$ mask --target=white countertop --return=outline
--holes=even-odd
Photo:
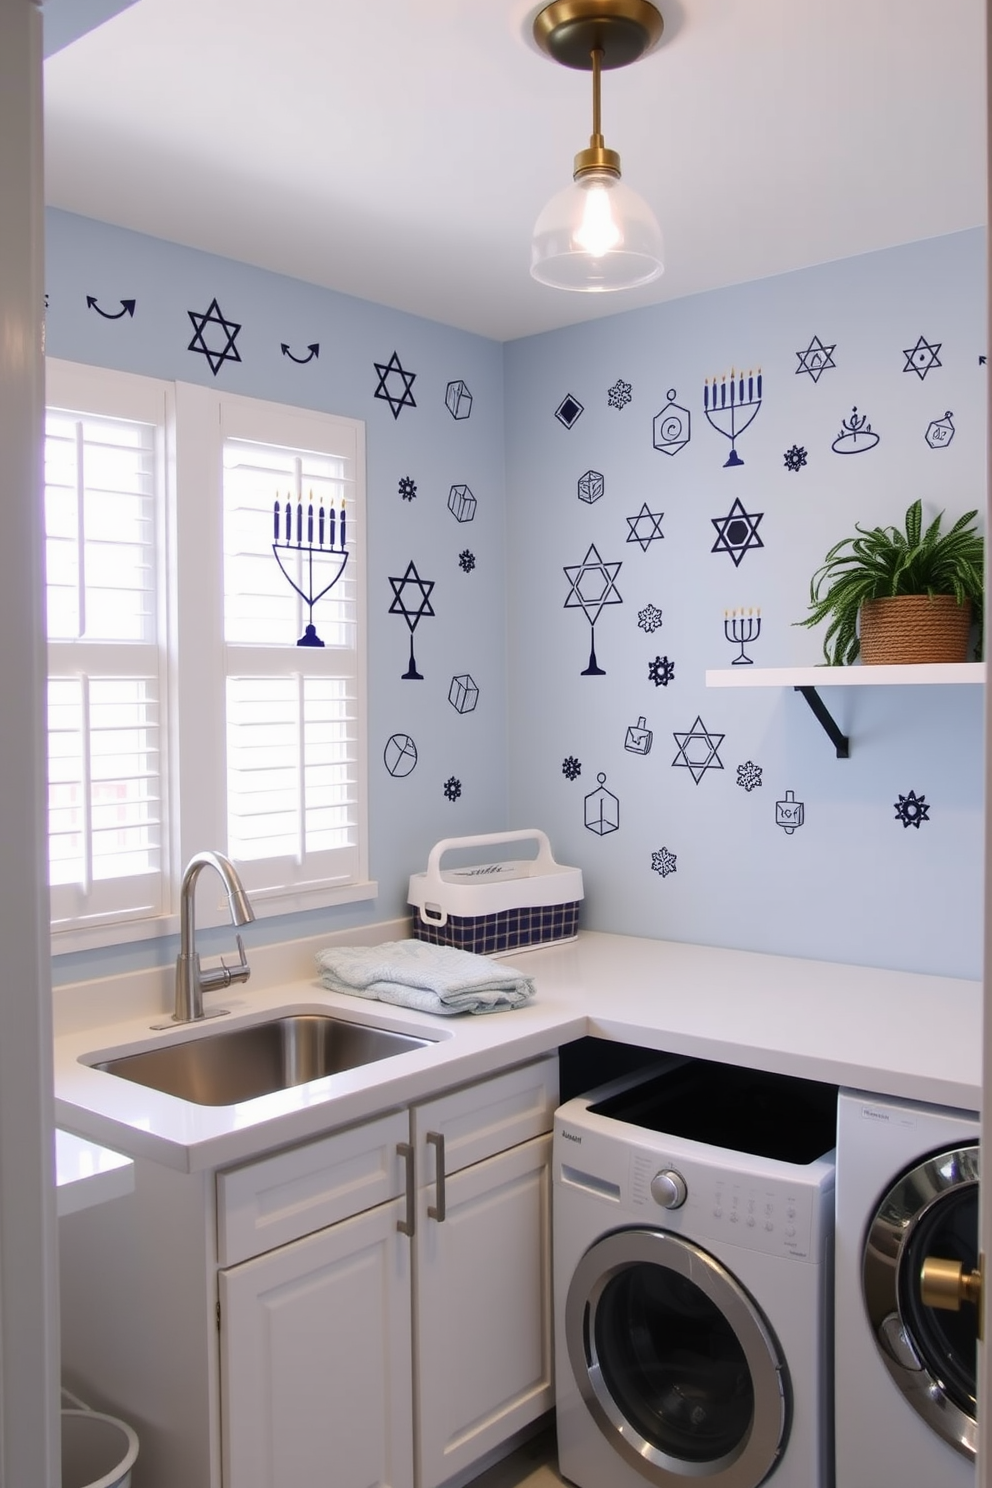
[[[59,1218],[134,1191],[134,1164],[133,1159],[65,1131],[56,1130],[56,1145],[57,1211]]]
[[[232,1017],[185,1029],[151,1032],[149,1015],[66,1031],[55,1040],[56,1118],[60,1126],[130,1155],[193,1171],[223,1166],[364,1118],[539,1055],[585,1034],[807,1077],[942,1105],[977,1110],[981,1091],[981,986],[975,982],[583,931],[576,942],[514,956],[508,964],[536,980],[536,999],[528,1006],[489,1016],[438,1017],[326,992],[310,977],[228,990],[222,995]],[[436,1044],[228,1108],[194,1105],[94,1069],[86,1061],[209,1033],[232,1023],[263,1021],[275,1011],[324,1011],[331,1008],[346,1018],[432,1037]]]

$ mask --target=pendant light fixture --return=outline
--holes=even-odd
[[[663,17],[649,0],[555,0],[537,15],[532,28],[537,45],[553,60],[569,68],[592,71],[593,93],[592,133],[589,146],[575,155],[573,183],[554,196],[539,215],[532,240],[531,275],[551,287],[583,292],[606,292],[649,283],[664,271],[662,233],[649,205],[621,181],[620,154],[605,147],[601,126],[601,71],[627,66],[656,46],[663,32]]]

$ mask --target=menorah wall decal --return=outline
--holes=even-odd
[[[731,441],[730,457],[724,462],[724,468],[745,463],[736,452],[736,440],[753,421],[762,404],[762,376],[760,368],[756,375],[749,371],[746,380],[743,372],[738,374],[732,368],[729,383],[724,373],[718,386],[716,377],[704,381],[704,412],[711,425]]]
[[[296,645],[323,648],[325,643],[318,635],[312,619],[314,606],[337,583],[347,565],[345,502],[342,498],[339,516],[332,504],[328,513],[321,501],[315,516],[312,494],[306,511],[306,542],[304,542],[304,509],[302,501],[297,502],[295,510],[295,541],[292,503],[287,498],[284,508],[278,496],[274,502],[272,550],[283,575],[308,608],[308,623]]]
[[[761,626],[760,609],[755,612],[748,610],[746,615],[741,611],[725,612],[724,624],[725,636],[730,643],[740,646],[740,654],[732,660],[732,665],[753,664],[753,659],[745,654],[745,646],[757,640],[760,636]]]

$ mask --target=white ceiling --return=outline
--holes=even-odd
[[[625,180],[651,202],[665,231],[667,266],[663,279],[641,290],[592,297],[548,289],[529,278],[529,232],[544,201],[570,179],[572,155],[587,144],[591,125],[590,76],[553,65],[535,49],[529,25],[542,5],[511,0],[141,0],[45,62],[47,201],[56,206],[228,256],[504,340],[639,306],[981,224],[986,218],[984,0],[657,0],[666,23],[662,45],[634,66],[604,75],[603,116],[606,145],[621,151]]]

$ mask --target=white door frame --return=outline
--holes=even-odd
[[[57,1488],[60,1483],[57,1223],[55,1207],[51,1003],[45,816],[44,649],[41,510],[43,405],[43,306],[42,17],[35,0],[0,0],[0,525],[0,1035],[0,1488]]]

